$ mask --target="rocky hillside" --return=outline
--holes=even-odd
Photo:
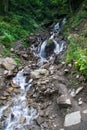
[[[1,24],[2,30],[0,37],[1,42],[0,45],[0,130],[60,130],[87,130],[87,86],[87,21],[86,14],[87,16],[86,0],[79,6],[78,10],[72,3],[71,12],[73,8],[75,12],[66,16],[66,23],[62,27],[63,23],[62,20],[57,19],[53,21],[48,20],[41,24],[42,27],[36,30],[32,35],[28,35],[19,40],[14,40],[13,33],[9,34],[9,24],[5,23]],[[55,4],[55,0],[51,5]],[[66,5],[66,1],[63,1],[65,5]],[[52,26],[57,22],[56,26]],[[16,39],[19,35],[17,33]],[[18,7],[18,4],[14,6]],[[66,7],[64,5],[64,10]],[[7,27],[5,31],[5,26]],[[40,5],[37,3],[39,7]]]

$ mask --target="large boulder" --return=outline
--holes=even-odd
[[[14,70],[17,66],[16,62],[11,58],[8,57],[3,59],[1,64],[5,69],[9,71]]]
[[[77,111],[66,115],[65,119],[64,126],[67,127],[73,126],[81,123],[81,116],[80,111]]]
[[[30,74],[31,78],[36,79],[40,78],[41,76],[45,76],[49,75],[49,71],[46,69],[39,69],[32,71]]]
[[[46,57],[47,57],[53,54],[54,52],[55,46],[56,48],[55,44],[52,39],[48,39],[50,40],[47,40],[47,46],[46,44],[45,49]]]
[[[68,95],[63,95],[59,97],[58,96],[57,101],[58,105],[62,106],[63,107],[67,107],[71,106],[71,101]]]

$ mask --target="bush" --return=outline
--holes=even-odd
[[[1,44],[2,42],[3,44],[6,48],[11,48],[13,46],[12,42],[14,41],[14,37],[11,35],[5,32],[4,32],[3,36],[0,37]]]
[[[79,72],[85,76],[86,78],[87,76],[87,53],[81,49],[77,50],[79,57],[80,58],[77,58],[75,62],[75,66],[79,71]]]
[[[87,75],[87,49],[85,49],[86,45],[85,38],[84,37],[76,36],[74,34],[70,36],[69,35],[68,40],[69,43],[68,48],[66,54],[66,63],[68,63],[73,62],[75,66],[75,69],[79,71],[81,74],[85,76],[86,79]]]

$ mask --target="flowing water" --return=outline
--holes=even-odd
[[[22,70],[18,72],[16,76],[16,77],[13,78],[13,82],[19,86],[20,88],[20,94],[14,96],[11,102],[11,106],[10,104],[8,104],[0,109],[0,114],[1,118],[3,116],[3,112],[6,110],[7,110],[11,113],[8,113],[7,120],[6,118],[5,122],[2,123],[3,127],[3,130],[17,130],[15,129],[21,130],[25,130],[25,127],[31,125],[34,119],[38,117],[38,115],[37,110],[36,110],[32,107],[29,108],[28,106],[27,97],[26,99],[27,89],[28,91],[32,83],[32,79],[31,78],[27,84],[26,81],[26,76],[24,74],[23,70]]]
[[[53,53],[58,55],[60,53],[66,48],[66,44],[65,41],[62,41],[58,40],[57,42],[56,38],[58,38],[58,36],[61,30],[62,25],[64,25],[66,21],[66,19],[64,18],[61,23],[61,26],[60,23],[57,23],[54,27],[53,32],[51,32],[52,34],[48,40],[51,40],[53,43],[55,47],[54,49],[53,47],[53,52],[51,55],[50,52],[49,53],[50,55],[47,56],[51,56]],[[48,58],[46,55],[46,46],[48,45],[48,41],[46,39],[41,45],[38,50],[39,50],[38,54],[38,58],[39,56],[41,60],[46,62],[46,58]]]
[[[15,77],[13,79],[13,83],[19,86],[20,93],[18,94],[14,94],[13,98],[11,99],[10,103],[7,103],[5,107],[4,105],[0,110],[0,120],[4,115],[4,111],[7,110],[8,112],[8,114],[5,120],[5,121],[2,122],[3,130],[25,130],[25,127],[28,126],[32,125],[34,118],[35,120],[38,116],[38,114],[37,110],[32,107],[28,107],[28,102],[26,97],[27,93],[27,90],[28,92],[32,84],[33,80],[31,78],[26,84],[26,77],[24,69],[20,71],[19,71]],[[61,30],[60,29],[59,23],[58,23],[54,26],[54,30],[52,34],[49,39],[51,39],[53,42],[55,46],[54,51],[53,49],[53,53],[58,54],[63,51],[64,47],[65,47],[65,43],[64,42],[56,41],[55,38],[55,34]],[[34,52],[34,55],[38,56],[42,62],[43,61],[48,62],[47,58],[46,57],[46,53],[45,51],[47,43],[47,40],[45,40],[41,45],[38,50],[40,51],[38,53]],[[36,51],[36,49],[33,45],[31,48],[32,51]],[[52,57],[52,55],[50,55],[50,60]],[[63,22],[65,22],[64,20]],[[56,30],[56,33],[55,32]]]

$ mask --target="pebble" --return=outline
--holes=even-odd
[[[39,115],[43,117],[44,115],[45,117],[45,112],[42,110],[40,110],[39,113]]]
[[[64,72],[67,73],[69,72],[69,69],[65,69]]]
[[[26,119],[25,117],[21,116],[19,120],[20,125],[21,124],[25,123]]]
[[[0,97],[1,100],[4,100],[8,97],[1,96]]]
[[[13,86],[12,88],[11,86],[9,89],[8,87],[8,92],[13,92],[14,90]]]

